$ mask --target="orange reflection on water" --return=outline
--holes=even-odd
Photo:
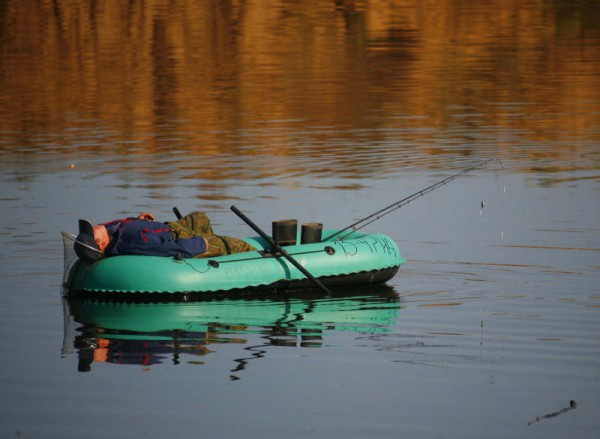
[[[314,157],[327,161],[334,155],[334,167],[343,168],[343,160],[383,159],[374,168],[404,166],[414,163],[429,166],[437,155],[470,155],[477,151],[504,156],[568,163],[582,159],[596,170],[599,116],[600,29],[589,17],[600,11],[589,2],[495,0],[483,3],[460,0],[333,1],[207,2],[184,1],[82,2],[73,0],[35,1],[5,1],[0,7],[0,155],[22,152],[35,153],[41,148],[82,153],[100,151],[115,156],[132,156],[174,148],[185,157],[260,156],[265,169],[253,169],[266,176],[275,166],[291,171],[300,165],[285,158]],[[131,165],[143,170],[146,164],[136,159]],[[207,178],[219,178],[222,169]],[[39,142],[46,135],[50,142]],[[327,165],[316,171],[327,172]]]

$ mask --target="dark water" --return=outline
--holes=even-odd
[[[600,29],[598,5],[593,1],[301,2],[82,2],[0,1],[0,122],[1,290],[0,436],[5,437],[219,437],[420,438],[598,437],[600,396]],[[490,157],[502,160],[457,180],[368,226],[395,239],[408,262],[386,286],[337,290],[332,298],[309,294],[280,297],[248,297],[189,303],[108,303],[62,299],[63,254],[60,230],[75,232],[78,217],[101,221],[150,210],[162,219],[173,219],[171,208],[207,211],[219,233],[243,237],[254,233],[228,210],[233,203],[265,229],[273,219],[292,218],[338,228]]]

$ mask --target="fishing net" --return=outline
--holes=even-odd
[[[69,277],[71,270],[78,259],[78,257],[74,249],[74,245],[76,241],[76,236],[66,232],[62,231],[63,245],[64,264],[63,279],[63,287],[66,287],[68,284]]]
[[[76,241],[76,236],[66,232],[62,231],[63,244],[64,266],[62,287],[61,291],[62,295],[63,313],[63,345],[61,351],[61,355],[63,358],[68,355],[73,353],[73,349],[75,334],[73,318],[70,314],[67,300],[68,286],[70,274],[73,267],[78,260],[78,257],[74,249],[74,245]]]
[[[98,257],[102,257],[102,252],[80,241],[77,241],[77,237],[75,235],[62,231],[63,244],[64,260],[63,283],[63,288],[68,287],[70,275],[74,265],[76,264],[79,258],[75,250],[75,243],[84,247],[86,251],[98,255]]]

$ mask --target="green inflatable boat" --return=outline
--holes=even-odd
[[[143,256],[119,256],[106,258],[91,264],[80,259],[65,268],[64,284],[68,292],[111,293],[210,293],[236,292],[242,290],[262,290],[274,292],[314,288],[314,283],[284,255],[271,249],[269,242],[261,237],[253,237],[243,239],[259,250],[211,258],[180,259],[169,257]],[[323,284],[329,286],[384,283],[393,277],[405,261],[394,241],[386,235],[377,233],[365,233],[356,231],[342,240],[333,238],[319,242],[284,246],[287,254],[303,268]],[[323,230],[323,236],[335,236],[337,230]]]

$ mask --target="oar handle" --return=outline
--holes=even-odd
[[[247,224],[266,241],[273,249],[280,253],[293,265],[313,283],[327,294],[331,294],[331,291],[321,282],[309,272],[290,255],[274,240],[261,229],[234,205],[233,204],[230,208],[233,212]]]
[[[178,220],[183,218],[182,217],[182,216],[178,208],[177,207],[173,207],[172,209],[175,215]]]
[[[281,247],[278,243],[274,240],[261,229],[234,205],[229,208],[247,224],[257,233],[264,239],[268,242],[270,246],[279,251]]]

